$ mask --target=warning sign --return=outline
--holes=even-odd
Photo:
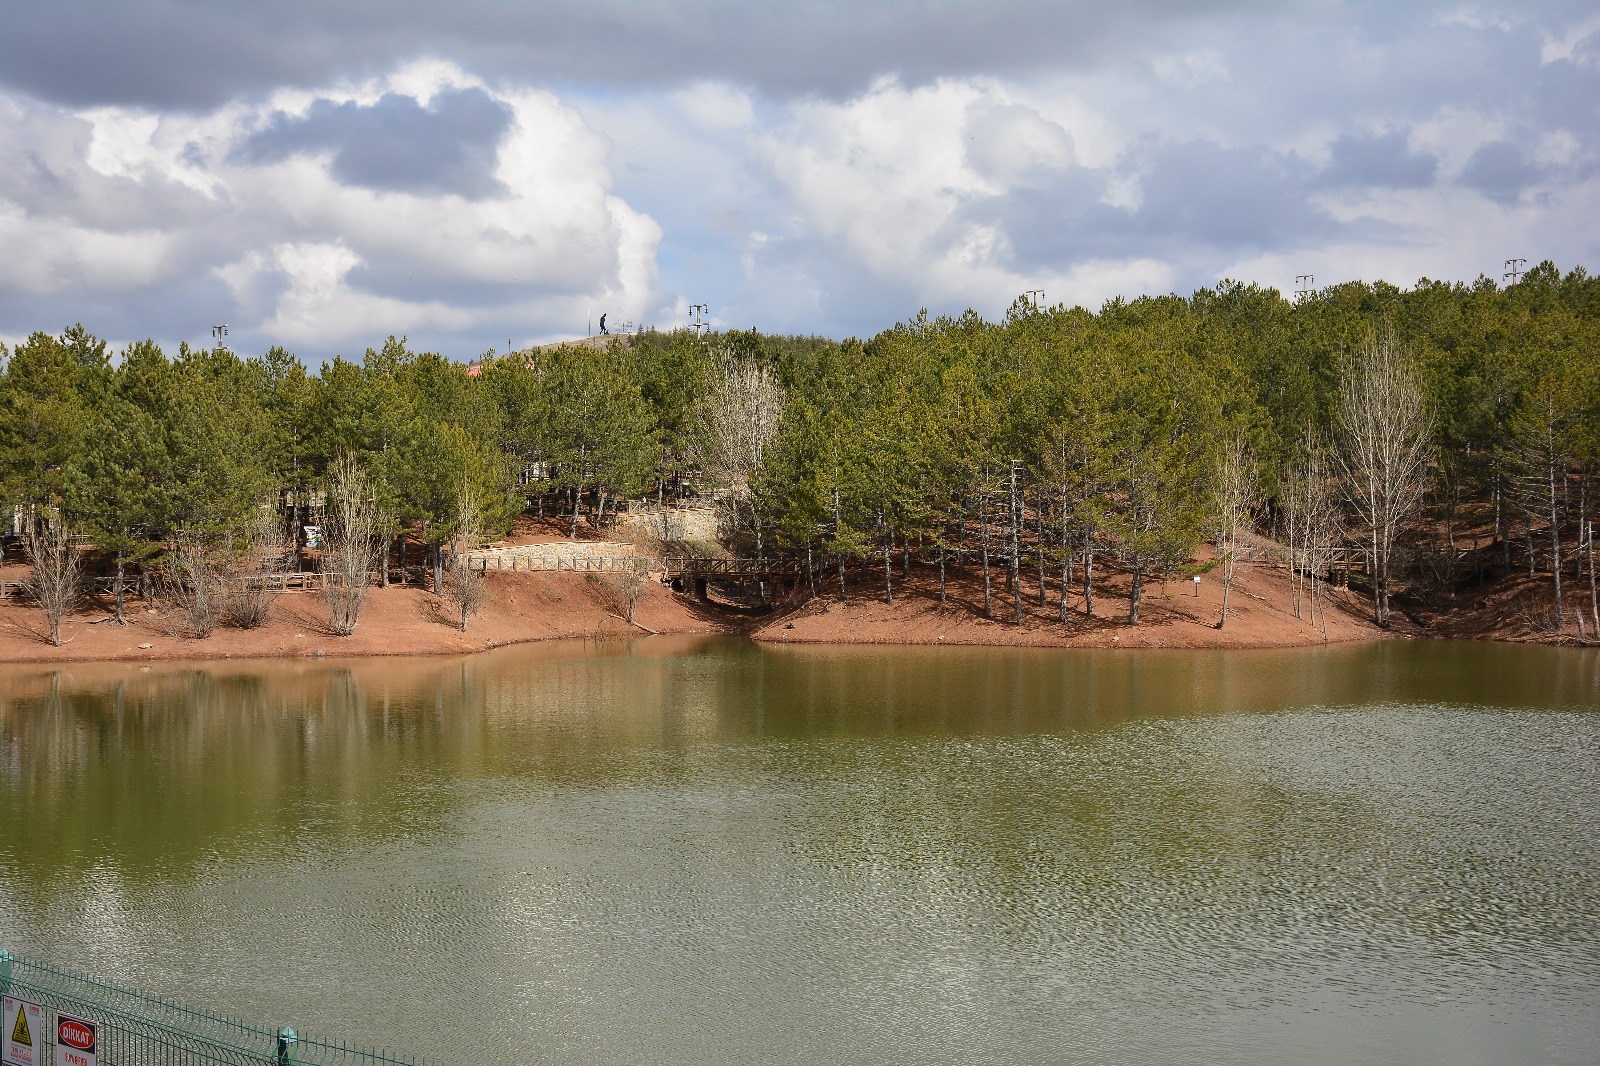
[[[43,1066],[42,1048],[46,1036],[43,1009],[40,1005],[6,995],[0,1003],[0,1059],[5,1066]]]
[[[55,1066],[97,1066],[97,1025],[93,1022],[62,1013],[57,1011],[57,1044],[55,1056]]]

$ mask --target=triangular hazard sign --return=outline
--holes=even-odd
[[[30,1047],[32,1046],[31,1034],[27,1022],[27,1014],[26,1007],[19,1004],[11,1038],[12,1043]]]

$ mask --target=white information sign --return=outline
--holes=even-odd
[[[92,1021],[57,1012],[57,1045],[55,1051],[55,1066],[97,1066],[97,1025]]]
[[[0,1061],[6,1066],[41,1066],[44,1060],[43,1049],[48,1035],[45,1030],[44,1012],[41,1005],[7,995],[0,1002],[0,1023],[4,1024],[0,1032]]]

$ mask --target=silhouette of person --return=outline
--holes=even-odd
[[[609,334],[606,325],[606,321],[607,315],[603,313],[599,321],[599,327],[603,335]]]

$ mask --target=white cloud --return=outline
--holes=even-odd
[[[1181,89],[1190,89],[1210,82],[1227,81],[1230,76],[1227,61],[1219,51],[1213,48],[1196,51],[1158,56],[1154,60],[1153,67],[1157,80],[1161,83]]]
[[[340,243],[279,244],[272,251],[271,263],[286,276],[288,287],[261,329],[292,344],[317,342],[329,337],[374,337],[389,333],[410,333],[422,328],[460,329],[470,323],[470,314],[437,302],[406,302],[357,291],[348,284],[348,274],[363,263],[361,257]]]
[[[87,140],[51,161],[51,180],[60,187],[50,204],[27,206],[0,193],[0,234],[8,248],[29,248],[29,255],[5,257],[0,277],[23,291],[64,295],[176,284],[200,271],[215,275],[237,302],[235,333],[325,347],[413,329],[455,331],[516,329],[565,335],[597,299],[624,315],[640,315],[656,299],[659,226],[613,191],[608,140],[552,92],[525,88],[493,94],[511,117],[492,164],[502,194],[470,199],[455,194],[369,188],[342,182],[332,169],[333,148],[259,164],[235,150],[284,106],[304,115],[315,100],[371,102],[388,92],[414,95],[423,105],[441,91],[482,86],[451,64],[429,61],[408,64],[387,77],[337,87],[324,94],[278,93],[251,107],[239,103],[202,116],[159,116],[131,109],[99,108],[54,119],[87,123]],[[108,193],[119,202],[113,220],[80,205]],[[212,202],[207,212],[182,210],[174,188]],[[0,134],[28,106],[12,98],[0,113]]]
[[[1510,130],[1510,124],[1505,116],[1448,104],[1413,127],[1410,138],[1412,145],[1439,157],[1442,169],[1451,176],[1458,172],[1478,149],[1490,143],[1504,138]]]
[[[0,257],[0,284],[35,297],[68,288],[83,289],[109,294],[123,293],[154,282],[167,266],[175,242],[171,235],[154,229],[113,232],[30,216],[13,205],[0,202],[0,246],[9,251]]]
[[[1576,55],[1580,63],[1586,58],[1578,54],[1578,48],[1600,33],[1600,14],[1580,21],[1557,34],[1544,33],[1540,51],[1540,62],[1546,64],[1562,61],[1573,61]],[[1592,55],[1586,57],[1589,65],[1594,65],[1597,57]]]
[[[735,86],[713,82],[700,82],[688,88],[672,94],[672,103],[694,122],[704,127],[715,130],[734,130],[748,127],[754,119],[754,107],[749,93]]]
[[[946,79],[927,87],[907,88],[894,81],[881,81],[859,98],[841,103],[814,101],[797,104],[783,128],[756,141],[759,155],[798,213],[796,235],[827,240],[843,247],[871,272],[935,305],[964,300],[979,304],[1007,303],[1015,294],[1040,282],[1066,284],[1066,273],[1044,278],[1017,273],[1006,265],[1011,257],[1009,237],[998,227],[961,218],[963,208],[975,199],[1000,196],[1041,175],[1070,169],[1074,161],[1074,137],[1061,122],[999,83],[983,79]]]

